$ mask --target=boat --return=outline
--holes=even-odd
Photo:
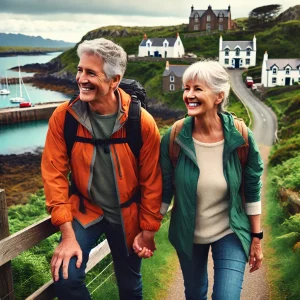
[[[20,103],[29,101],[27,100],[23,97],[22,91],[22,87],[23,85],[26,92],[27,96],[29,99],[30,102],[31,100],[28,93],[25,85],[21,76],[19,60],[19,56],[18,58],[19,72],[19,87],[20,95],[10,99],[10,102],[13,103]]]
[[[10,91],[8,87],[8,83],[7,76],[6,77],[6,88],[1,88],[0,91],[0,95],[6,95],[10,94]]]

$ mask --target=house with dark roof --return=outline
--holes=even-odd
[[[223,67],[228,68],[228,67],[233,68],[247,68],[251,66],[256,66],[256,37],[254,36],[252,41],[223,41],[222,36],[220,36],[219,43],[219,62]]]
[[[184,47],[180,38],[179,33],[177,33],[175,38],[148,38],[146,34],[145,33],[142,41],[139,46],[138,56],[140,57],[151,56],[155,57],[172,58],[176,58],[181,57],[183,56],[185,52]]]
[[[261,83],[266,87],[293,85],[297,81],[300,85],[300,58],[290,58],[278,59],[280,58],[269,59],[267,51],[265,51],[262,67]]]
[[[179,90],[183,89],[182,80],[183,73],[184,73],[188,66],[189,65],[170,65],[168,61],[166,61],[166,65],[165,69],[163,73],[163,92],[170,92]]]
[[[188,31],[203,31],[220,30],[220,31],[232,29],[233,25],[231,18],[231,9],[229,4],[228,9],[221,9],[213,10],[210,4],[207,10],[198,10],[194,9],[194,6],[191,7],[191,11],[189,19]]]

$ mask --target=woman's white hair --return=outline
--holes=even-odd
[[[203,83],[215,94],[220,94],[221,92],[225,93],[222,101],[218,106],[218,111],[221,112],[225,111],[225,110],[228,105],[229,98],[230,86],[229,76],[225,69],[221,65],[221,64],[215,61],[201,61],[193,64],[188,67],[184,72],[182,80],[184,85],[190,81],[199,81]]]
[[[99,39],[86,40],[79,45],[77,49],[77,54],[80,59],[83,53],[97,55],[102,58],[103,62],[103,70],[106,75],[107,79],[111,79],[118,75],[122,78],[125,72],[127,63],[127,55],[123,48],[111,41],[104,38],[97,38]]]

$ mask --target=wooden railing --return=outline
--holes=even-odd
[[[7,207],[5,193],[3,189],[0,189],[0,300],[14,300],[15,298],[11,264],[11,260],[18,256],[22,252],[27,250],[58,231],[58,228],[52,225],[49,217],[22,230],[12,235],[9,235],[9,231]],[[111,252],[106,239],[104,241],[94,248],[91,251],[89,260],[87,265],[86,272],[90,270],[107,255]],[[53,299],[54,297],[53,280],[50,280],[26,299],[44,300]]]

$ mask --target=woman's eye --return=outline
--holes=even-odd
[[[89,72],[89,75],[94,76],[95,76],[95,73],[91,72]]]

